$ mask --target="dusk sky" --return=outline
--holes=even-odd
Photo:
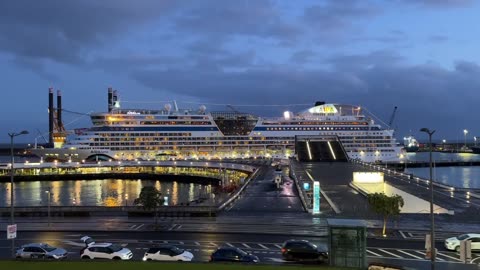
[[[480,136],[479,114],[476,110],[480,103],[480,2],[472,0],[401,0],[369,1],[365,0],[287,1],[241,0],[230,1],[92,0],[70,1],[53,0],[33,1],[0,1],[0,69],[2,84],[0,108],[1,142],[9,142],[8,132],[26,129],[31,134],[17,138],[17,142],[33,142],[38,135],[48,131],[48,87],[62,90],[64,109],[82,113],[107,111],[107,87],[119,90],[122,108],[163,108],[165,103],[177,100],[181,107],[197,107],[204,103],[209,110],[227,110],[224,104],[231,104],[239,110],[270,116],[281,115],[284,110],[300,111],[319,101],[361,105],[387,123],[395,106],[399,108],[393,126],[397,128],[396,135],[398,139],[411,133],[423,142],[427,136],[418,132],[421,127],[436,129],[435,139],[464,140],[463,129],[469,129],[468,140],[473,142],[473,136]],[[89,118],[74,114],[64,114],[66,128],[90,127]]]

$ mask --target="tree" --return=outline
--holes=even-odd
[[[374,212],[383,216],[383,229],[382,233],[385,237],[386,233],[386,227],[387,219],[391,216],[396,216],[400,214],[400,210],[404,205],[404,200],[400,195],[388,196],[383,193],[376,193],[372,194],[368,194],[367,198],[369,204],[373,209]]]
[[[143,187],[140,193],[139,198],[135,199],[134,202],[135,205],[139,205],[143,207],[143,209],[147,210],[154,211],[155,224],[157,224],[158,216],[158,210],[157,212],[158,207],[163,205],[164,203],[164,199],[161,192],[157,190],[154,186],[145,186],[147,187]]]

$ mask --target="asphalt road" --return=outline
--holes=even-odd
[[[282,243],[293,237],[261,234],[233,234],[199,233],[155,232],[90,232],[89,235],[98,242],[106,242],[119,244],[132,250],[134,254],[133,260],[141,260],[146,249],[153,246],[164,243],[173,244],[194,253],[194,261],[208,261],[210,254],[220,246],[234,246],[258,256],[263,263],[276,264],[288,263],[281,258],[280,250]],[[367,239],[367,256],[369,261],[393,263],[399,264],[404,263],[416,265],[421,265],[425,263],[424,241],[420,240],[404,239]],[[64,248],[69,251],[69,260],[80,260],[79,254],[84,245],[79,238],[86,234],[82,232],[20,232],[16,241],[16,247],[29,243],[41,242]],[[445,268],[439,269],[469,269],[467,268],[448,268],[460,265],[459,254],[447,251],[442,247],[442,241],[437,242],[439,264],[443,264]],[[0,235],[0,259],[10,258],[11,243],[3,231]],[[301,237],[325,248],[328,240],[324,237]],[[472,254],[475,260],[480,262],[480,254]]]

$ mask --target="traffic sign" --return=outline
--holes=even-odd
[[[15,224],[11,225],[8,225],[7,228],[7,239],[12,239],[16,238],[17,232],[17,225]]]

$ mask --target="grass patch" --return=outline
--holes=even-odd
[[[165,270],[243,270],[247,269],[258,270],[273,270],[281,268],[287,270],[311,270],[315,269],[328,270],[355,270],[352,268],[347,268],[331,267],[323,265],[307,266],[295,266],[263,265],[234,264],[192,263],[172,263],[150,262],[112,262],[98,261],[72,262],[66,261],[62,262],[24,261],[0,261],[0,269],[44,270],[110,270],[129,270],[133,269],[150,270],[156,270],[160,269]]]

